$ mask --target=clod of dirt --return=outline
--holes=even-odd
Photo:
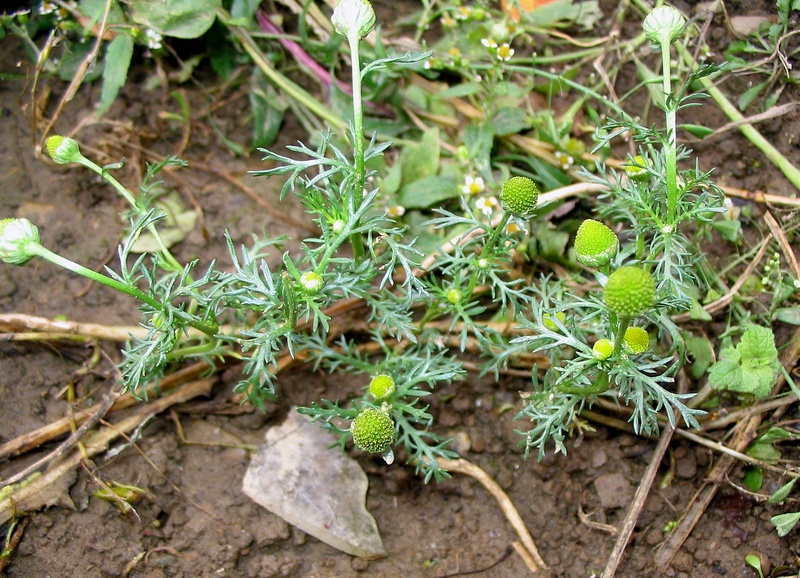
[[[599,497],[601,506],[607,509],[623,507],[629,504],[633,496],[633,489],[630,483],[622,473],[614,473],[601,476],[594,481],[594,485]]]
[[[366,475],[357,463],[339,450],[329,448],[332,438],[309,418],[291,410],[284,423],[267,431],[264,443],[255,454],[243,479],[243,491],[255,502],[311,535],[328,544],[351,555],[366,558],[378,558],[388,556],[375,521],[365,506],[368,481]]]

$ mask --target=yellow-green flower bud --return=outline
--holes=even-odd
[[[454,305],[460,303],[463,297],[462,291],[456,288],[452,288],[447,291],[446,296],[447,301]]]
[[[8,218],[0,221],[0,259],[7,263],[17,265],[24,265],[37,254],[31,250],[32,245],[40,245],[41,241],[38,228],[26,218]]]
[[[545,313],[542,317],[542,321],[544,326],[548,329],[552,331],[559,331],[559,328],[557,324],[549,313]],[[564,323],[566,319],[566,314],[562,311],[560,311],[555,314],[555,317],[562,323]]]
[[[389,374],[380,374],[372,378],[369,387],[369,392],[376,400],[381,401],[385,400],[395,392],[396,388],[394,379]]]
[[[655,280],[649,272],[642,268],[631,266],[626,266],[615,271],[609,277],[604,290],[604,300],[610,311],[622,316],[631,317],[641,315],[653,307],[656,301],[656,287]]]
[[[321,290],[324,284],[322,276],[317,273],[312,271],[309,271],[302,274],[300,278],[300,284],[305,291],[310,294],[316,294]]]
[[[639,327],[632,326],[627,328],[624,335],[623,346],[628,353],[637,354],[643,353],[649,349],[650,343],[650,338],[648,332]]]
[[[614,232],[604,224],[588,218],[580,226],[577,232],[574,245],[576,258],[580,262],[588,267],[602,267],[608,265],[618,251],[619,245],[618,239]]]
[[[614,349],[614,342],[608,339],[603,338],[596,341],[593,347],[593,353],[596,359],[601,360],[605,360],[609,358],[612,354]]]
[[[630,179],[639,182],[648,182],[650,175],[647,169],[648,163],[646,159],[641,155],[636,155],[632,161],[623,165],[625,172]]]
[[[373,408],[368,408],[360,413],[353,421],[350,429],[354,442],[360,449],[372,453],[384,453],[389,449],[394,440],[395,430],[395,424],[386,412]]]
[[[643,30],[648,39],[655,45],[664,50],[668,46],[682,34],[685,27],[686,20],[678,10],[669,6],[656,7],[644,20],[643,25]]]
[[[375,25],[376,17],[371,4],[366,0],[341,0],[334,10],[331,21],[336,31],[350,40],[359,40],[363,38],[372,31]]]
[[[59,164],[68,164],[77,162],[84,157],[80,151],[78,143],[74,139],[58,135],[53,135],[48,138],[46,142],[46,150],[53,161]]]
[[[530,215],[536,208],[539,195],[539,191],[536,185],[530,178],[519,176],[515,176],[504,182],[501,191],[500,198],[506,209],[512,214],[518,217],[524,217]]]

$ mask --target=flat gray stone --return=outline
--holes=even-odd
[[[331,435],[293,408],[284,423],[267,431],[264,444],[257,450],[244,477],[243,490],[253,501],[307,533],[332,546],[351,555],[366,558],[378,558],[388,556],[375,521],[364,505],[368,484],[367,476],[356,462],[337,448],[328,448],[332,441]]]
[[[629,504],[633,497],[634,492],[631,484],[623,474],[619,473],[614,473],[601,476],[594,481],[594,485],[599,497],[600,503],[603,508],[609,509],[625,507]]]

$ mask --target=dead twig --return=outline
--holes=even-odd
[[[654,454],[637,490],[632,503],[617,537],[614,547],[601,578],[613,578],[637,521],[649,493],[662,459],[672,439],[674,431],[673,426],[667,426],[663,430]]]
[[[100,413],[103,403],[97,404],[89,408],[75,413],[74,418],[66,417],[0,445],[0,460],[21,455],[54,439],[69,432],[72,423],[81,424],[95,415],[103,416],[131,406],[140,402],[130,394],[124,394],[117,397],[112,405],[104,414]],[[165,392],[176,388],[182,384],[195,378],[209,368],[203,361],[175,372],[164,378],[158,386],[158,391]],[[152,385],[147,390],[147,396],[154,396],[157,392],[156,387]]]
[[[45,472],[0,501],[0,524],[4,524],[20,511],[36,511],[45,506],[55,504],[62,500],[70,484],[67,477],[86,457],[80,452],[75,452],[68,457],[60,461]],[[190,382],[169,395],[158,399],[137,409],[136,413],[110,428],[106,427],[87,435],[85,440],[86,456],[91,457],[107,450],[111,442],[119,436],[119,432],[131,432],[152,414],[162,412],[172,406],[209,392],[216,379],[212,378]]]
[[[56,449],[19,472],[3,480],[0,484],[0,488],[19,482],[52,461],[57,459],[65,454],[79,443],[86,433],[90,429],[100,422],[113,405],[120,395],[111,391],[99,405],[96,411],[90,415],[78,429]]]
[[[535,544],[521,517],[511,501],[498,483],[494,480],[480,467],[464,459],[458,459],[450,460],[439,458],[438,463],[446,471],[466,474],[480,482],[492,495],[498,502],[503,512],[518,535],[535,565],[530,569],[533,573],[547,569],[547,565],[541,557]]]

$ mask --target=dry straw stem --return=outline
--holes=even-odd
[[[98,414],[102,417],[103,403],[99,403],[91,407],[76,412],[70,417],[66,417],[0,445],[0,461],[20,455],[38,447],[60,436],[70,432],[72,424],[80,425]],[[208,369],[208,365],[202,361],[173,373],[161,380],[158,391],[162,393],[175,389],[190,380],[194,379]],[[106,413],[108,414],[141,403],[129,393],[118,396]],[[151,385],[146,392],[148,396],[156,395],[156,389]],[[151,404],[141,404],[144,409],[151,407]]]
[[[71,471],[84,460],[84,456],[90,458],[107,450],[110,444],[122,434],[132,431],[143,423],[150,415],[163,412],[171,406],[210,392],[215,379],[206,379],[189,383],[168,396],[163,397],[149,404],[140,406],[135,414],[110,427],[105,427],[86,436],[84,440],[86,453],[76,452],[17,490],[10,496],[0,501],[0,524],[5,524],[21,511],[36,511],[48,506],[60,503],[71,484]]]
[[[438,458],[439,465],[447,471],[466,474],[480,482],[492,495],[498,502],[503,512],[518,535],[527,552],[534,563],[530,568],[533,573],[543,570],[547,570],[547,565],[541,557],[533,540],[516,508],[498,483],[494,480],[480,467],[464,459],[449,460],[442,458]]]

